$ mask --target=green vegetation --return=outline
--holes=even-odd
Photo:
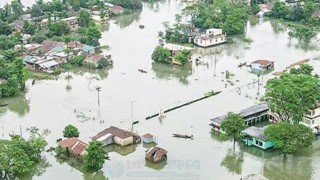
[[[102,168],[104,163],[105,163],[105,158],[106,160],[108,158],[107,154],[103,149],[102,143],[97,141],[92,141],[94,142],[90,142],[89,146],[87,149],[87,153],[84,158],[84,167],[87,171],[91,172],[95,172],[101,169]]]
[[[68,63],[69,63],[74,66],[82,66],[85,59],[85,56],[81,55],[77,56],[73,57],[75,58],[70,59]]]
[[[170,51],[167,49],[161,46],[157,46],[154,50],[151,57],[153,61],[167,64],[171,63],[170,58]]]
[[[136,9],[142,9],[142,2],[139,0],[110,0],[110,4],[111,2],[112,4],[124,7],[124,8],[133,10]]]
[[[233,143],[235,146],[235,141],[239,136],[241,131],[245,129],[245,122],[242,116],[241,115],[230,112],[226,115],[225,121],[223,121],[221,125],[221,129],[229,136],[233,136]]]
[[[182,53],[179,53],[174,56],[174,60],[177,61],[183,65],[187,64],[189,61],[190,55],[191,57],[191,52],[189,50],[185,50],[185,49],[180,52]]]
[[[70,124],[68,125],[64,128],[63,135],[63,137],[69,138],[74,137],[79,137],[79,132],[77,128]]]
[[[91,20],[90,14],[87,10],[83,9],[82,8],[79,12],[79,25],[83,27],[88,27]]]
[[[296,69],[292,69],[290,72],[293,74],[285,74],[277,78],[272,79],[268,80],[266,90],[266,98],[271,111],[277,115],[281,121],[299,123],[302,119],[305,113],[306,113],[315,106],[316,102],[320,100],[320,91],[318,87],[319,83],[317,78],[311,75],[312,67],[307,65],[303,65]]]
[[[229,35],[239,34],[244,32],[244,28],[247,21],[250,13],[249,6],[243,3],[234,3],[230,1],[221,0],[217,0],[210,3],[204,3],[202,2],[194,4],[185,8],[182,15],[187,16],[191,16],[192,23],[198,28],[208,29],[209,28],[220,28]]]
[[[84,27],[78,30],[79,34],[81,35],[80,42],[86,44],[94,46],[98,46],[100,45],[99,40],[100,39],[102,34],[101,33],[98,27],[99,26],[93,25],[88,26],[90,27]]]
[[[30,133],[29,139],[25,139],[18,135],[13,134],[9,136],[12,138],[9,140],[0,140],[0,170],[4,172],[9,179],[15,179],[16,176],[30,172],[42,159],[42,154],[47,144],[47,143],[44,137],[48,135],[49,131],[45,129],[42,133],[35,127],[26,130]]]
[[[1,81],[0,86],[0,97],[7,97],[12,96],[19,92],[20,91],[25,89],[25,83],[27,79],[29,74],[27,69],[23,63],[22,59],[17,57],[17,55],[14,51],[10,50],[6,50],[8,51],[4,51],[3,55],[4,57],[0,59],[0,77]]]
[[[311,38],[315,37],[320,30],[320,17],[315,14],[319,11],[320,5],[319,1],[313,0],[304,0],[298,1],[291,7],[286,5],[278,0],[276,0],[273,5],[273,10],[265,15],[273,18],[286,20],[289,24],[290,29],[289,36],[297,39],[309,42]]]
[[[56,36],[60,36],[68,34],[70,31],[69,27],[68,26],[65,22],[59,21],[60,22],[51,23],[53,24],[49,25],[49,31],[50,29],[49,36],[51,37],[55,35]]]
[[[297,152],[299,149],[307,147],[311,145],[312,145],[314,139],[314,135],[311,129],[301,124],[291,124],[287,122],[282,122],[268,126],[265,130],[265,134],[268,138],[270,140],[275,142],[275,147],[279,149],[285,154],[291,154]]]

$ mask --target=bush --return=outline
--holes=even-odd
[[[67,138],[74,137],[79,137],[79,132],[77,128],[72,125],[68,124],[70,125],[68,125],[65,127],[63,132],[63,136]]]

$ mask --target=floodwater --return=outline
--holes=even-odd
[[[63,128],[69,124],[75,125],[80,130],[80,139],[87,142],[98,132],[112,125],[129,130],[133,121],[140,120],[138,124],[134,125],[133,130],[139,134],[151,133],[157,137],[157,144],[168,151],[168,161],[160,164],[153,164],[145,161],[144,157],[145,151],[148,147],[140,144],[121,148],[117,146],[111,146],[105,149],[109,152],[110,161],[106,161],[102,171],[93,177],[80,171],[76,168],[58,160],[50,153],[46,153],[47,162],[31,177],[25,177],[21,179],[103,179],[107,177],[112,179],[236,179],[254,173],[261,174],[270,179],[317,179],[320,175],[320,144],[317,140],[312,147],[305,149],[295,156],[290,156],[286,159],[277,152],[264,151],[254,148],[244,147],[240,144],[236,144],[236,150],[232,151],[232,141],[221,139],[218,135],[210,133],[209,119],[232,111],[237,111],[257,103],[263,92],[263,87],[251,84],[259,78],[250,72],[246,67],[236,68],[240,63],[253,61],[257,59],[267,59],[275,61],[275,71],[281,71],[294,62],[307,58],[319,56],[319,48],[315,41],[308,45],[289,40],[287,34],[281,25],[273,22],[253,21],[248,24],[246,35],[254,41],[250,44],[246,44],[236,38],[230,43],[206,49],[197,48],[193,50],[193,58],[199,57],[209,65],[193,66],[191,70],[159,64],[153,64],[150,57],[153,50],[158,43],[157,37],[158,31],[163,30],[162,22],[166,21],[173,22],[175,15],[186,5],[180,1],[169,0],[160,3],[150,4],[145,4],[142,11],[110,21],[100,41],[102,45],[106,44],[112,47],[110,51],[114,60],[114,67],[108,70],[93,70],[79,69],[72,72],[61,74],[57,80],[38,80],[35,85],[31,87],[31,80],[27,82],[28,91],[22,96],[1,100],[10,104],[7,108],[0,108],[0,132],[1,138],[8,138],[8,134],[13,132],[20,134],[20,127],[23,136],[27,137],[25,128],[35,126],[41,129],[49,128],[52,132],[48,137],[49,146],[55,146],[56,139],[62,137]],[[217,95],[166,114],[166,118],[161,120],[157,118],[145,120],[146,117],[159,111],[202,96],[207,92],[213,90],[223,92]],[[235,85],[225,87],[224,73],[226,69],[235,75],[231,78]],[[193,134],[194,140],[173,138],[172,133]],[[311,60],[310,62],[315,68],[318,73],[320,70],[320,60]],[[259,79],[263,85],[273,75],[268,74]],[[102,87],[99,95],[100,102],[98,107],[98,93],[95,87]],[[140,73],[137,69],[145,69],[148,74]],[[139,29],[140,24],[146,25],[144,29]]]

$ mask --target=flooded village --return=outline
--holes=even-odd
[[[316,35],[307,42],[294,38],[286,24],[275,19],[252,16],[245,22],[243,35],[231,35],[221,27],[195,28],[188,17],[179,17],[185,8],[194,5],[197,1],[172,0],[154,1],[142,1],[142,7],[138,10],[129,10],[110,1],[102,5],[104,10],[94,7],[87,11],[101,33],[97,41],[79,38],[82,21],[76,13],[58,20],[67,23],[72,38],[68,40],[56,38],[49,38],[37,43],[32,41],[32,36],[25,35],[20,44],[11,48],[20,54],[24,65],[31,73],[25,84],[25,90],[11,97],[0,97],[0,157],[9,162],[10,166],[0,163],[0,178],[9,179],[14,177],[4,175],[2,168],[10,169],[15,162],[6,159],[4,143],[15,133],[28,140],[32,132],[35,138],[44,134],[47,144],[39,156],[41,160],[28,172],[18,174],[17,179],[193,179],[278,179],[307,180],[320,178],[320,143],[318,136],[320,124],[319,117],[320,112],[319,97],[313,109],[308,110],[298,124],[309,129],[312,134],[312,144],[292,154],[283,152],[266,129],[272,125],[279,124],[284,118],[274,111],[274,107],[266,97],[268,81],[297,69],[303,65],[313,66],[313,74],[320,74],[320,37]],[[241,118],[235,134],[229,133],[225,123],[230,117]],[[259,5],[260,15],[270,11],[270,3]],[[49,17],[38,20],[44,30],[53,19]],[[91,166],[99,167],[98,171],[87,171],[83,162],[91,162]],[[32,0],[20,0],[26,8],[36,3]],[[2,53],[1,58],[10,57],[10,53]],[[12,1],[0,2],[1,8]],[[24,26],[22,22],[13,25],[18,28]],[[100,144],[104,150],[96,154],[91,152],[100,150]],[[9,82],[1,78],[0,85]],[[317,76],[318,84],[316,89],[320,89],[320,80]],[[75,66],[80,58],[81,66]],[[51,132],[37,133],[47,129]],[[98,160],[90,161],[89,156]]]

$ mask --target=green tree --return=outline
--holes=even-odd
[[[276,0],[273,5],[272,11],[270,12],[270,16],[275,18],[279,18],[286,19],[287,14],[288,16],[289,11],[288,7],[282,2],[281,2],[278,0]]]
[[[235,147],[235,141],[239,136],[241,131],[245,129],[245,122],[242,116],[241,115],[230,112],[229,112],[225,118],[221,125],[221,129],[229,136],[233,136],[233,144]]]
[[[98,68],[104,68],[109,66],[110,64],[110,60],[104,57],[102,57],[98,62]]]
[[[30,134],[29,139],[25,139],[18,135],[10,135],[11,139],[9,140],[0,140],[0,169],[6,174],[10,177],[14,176],[31,171],[34,166],[42,160],[42,154],[47,144],[45,140],[45,136],[47,136],[49,132],[48,130],[44,130],[43,132],[39,132],[38,128],[33,127],[28,130]]]
[[[77,55],[79,56],[76,56],[69,61],[70,64],[77,66],[82,66],[83,64],[83,62],[85,58],[85,56],[81,55]]]
[[[291,124],[287,122],[279,122],[281,123],[274,124],[267,127],[264,132],[268,139],[275,142],[275,147],[279,149],[285,154],[291,154],[297,152],[298,150],[309,146],[312,145],[314,139],[314,135],[311,129],[308,127],[301,124]]]
[[[44,35],[44,34],[40,32],[36,32],[32,38],[32,42],[33,41],[37,43],[41,43],[45,40],[47,39],[46,35]]]
[[[58,22],[52,23],[49,27],[49,29],[52,34],[53,35],[60,36],[68,34],[70,30],[68,26],[65,22],[60,21]]]
[[[312,70],[313,72],[314,68],[308,64],[301,64],[299,68],[291,68],[290,70],[290,74],[301,75],[310,75],[311,77],[312,73]]]
[[[156,62],[166,63],[170,63],[170,51],[167,49],[161,46],[157,46],[154,50],[151,56],[151,59]]]
[[[83,27],[88,27],[91,20],[90,14],[87,10],[83,9],[82,8],[79,12],[79,25]]]
[[[63,135],[64,137],[68,138],[75,137],[79,137],[79,132],[77,128],[70,124],[68,125],[64,128]]]
[[[91,26],[84,28],[80,29],[80,33],[82,36],[80,40],[81,42],[82,43],[94,46],[98,46],[100,45],[99,40],[100,39],[102,34],[101,33],[97,26]]]
[[[181,51],[181,53],[176,54],[174,57],[175,60],[177,60],[183,65],[187,64],[189,61],[189,57],[191,56],[191,52],[189,50],[185,50],[185,49]]]
[[[110,0],[110,4],[111,2],[112,4],[124,7],[124,8],[133,10],[136,9],[142,9],[142,2],[139,0]]]
[[[316,103],[320,98],[320,92],[318,88],[318,80],[314,77],[309,75],[305,75],[285,74],[278,78],[274,78],[267,81],[266,94],[266,98],[269,106],[272,112],[276,114],[282,121],[291,122],[297,123],[302,120],[304,114],[308,112],[308,110],[312,109]]]
[[[7,36],[11,34],[12,32],[12,27],[6,22],[4,22],[0,20],[0,35],[6,35]]]
[[[87,149],[87,153],[84,158],[84,167],[87,171],[91,172],[95,172],[101,169],[102,168],[106,158],[107,158],[107,153],[103,150],[103,146],[101,142],[95,141],[91,142],[90,142],[89,146]]]

